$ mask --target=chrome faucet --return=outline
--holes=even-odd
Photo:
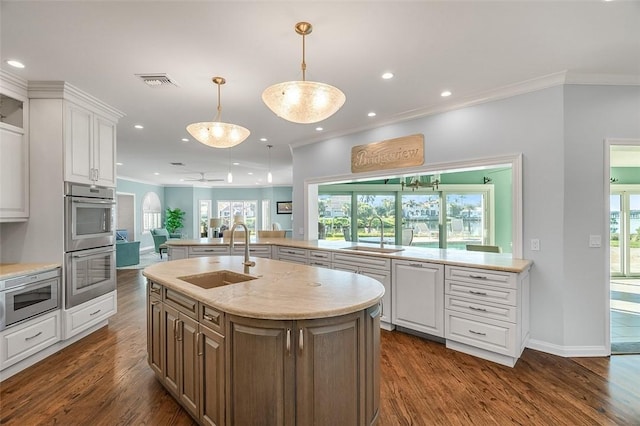
[[[384,226],[382,218],[380,216],[376,215],[377,216],[372,217],[369,222],[369,228],[371,228],[372,222],[377,218],[380,222],[380,247],[383,248],[384,246]]]
[[[244,223],[234,223],[231,229],[230,246],[230,250],[233,254],[234,244],[234,234],[235,230],[238,225],[242,226],[244,229],[245,237],[244,256],[244,260],[243,264],[246,267],[250,267],[255,266],[255,262],[250,260],[249,255],[249,231],[247,227]]]

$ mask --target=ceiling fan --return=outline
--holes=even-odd
[[[200,182],[204,183],[211,182],[216,182],[223,181],[226,179],[220,178],[215,178],[209,179],[205,177],[206,172],[196,172],[200,174],[200,178],[185,178],[184,181],[191,182]]]

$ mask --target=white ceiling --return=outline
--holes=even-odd
[[[1,0],[1,68],[29,80],[64,80],[127,114],[118,126],[118,176],[141,181],[171,185],[181,184],[179,178],[201,176],[184,171],[207,172],[206,178],[225,178],[229,167],[229,151],[204,146],[192,140],[184,128],[191,122],[212,120],[218,96],[210,78],[218,74],[228,80],[222,88],[223,121],[237,123],[252,130],[250,138],[231,151],[235,185],[265,185],[268,162],[266,143],[273,144],[271,163],[275,184],[291,184],[291,144],[312,142],[447,108],[513,84],[564,71],[575,73],[626,76],[640,76],[640,2],[622,1],[445,1],[303,1],[289,2],[201,1],[41,2]],[[301,37],[294,32],[295,22],[306,20],[315,26],[307,41],[307,79],[337,85],[347,96],[346,104],[337,114],[320,124],[325,130],[317,133],[314,125],[293,124],[278,118],[262,104],[261,93],[269,84],[301,78]],[[179,86],[151,89],[134,76],[143,73],[167,73]],[[19,71],[5,64],[6,59],[20,59],[27,67]],[[385,70],[395,73],[395,78],[384,82],[380,77]],[[450,98],[439,97],[444,88],[454,92]],[[183,162],[185,167],[171,166],[169,162]],[[137,123],[145,125],[143,131],[132,128]],[[371,110],[378,114],[374,119],[366,116]],[[216,186],[230,186],[224,182],[212,182]]]

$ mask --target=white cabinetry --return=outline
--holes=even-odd
[[[0,71],[0,221],[4,222],[21,221],[27,220],[29,216],[29,155],[28,122],[28,103],[26,83],[18,78],[4,72]]]
[[[200,257],[217,256],[230,255],[230,248],[227,246],[189,246],[188,258]],[[175,260],[172,257],[171,260]]]
[[[0,371],[28,357],[37,353],[61,340],[61,310],[56,310],[20,324],[9,328],[0,333]]]
[[[98,324],[102,321],[106,321],[109,317],[115,314],[117,310],[117,292],[114,291],[68,310],[64,311],[65,317],[65,331],[64,338],[68,339],[73,336]]]
[[[286,247],[276,246],[275,249],[274,258],[277,260],[281,260],[295,263],[304,264],[308,264],[308,250],[300,248],[292,247]]]
[[[529,338],[529,272],[515,273],[461,267],[447,266],[445,283],[446,331],[447,347],[513,367],[521,354]]]
[[[439,264],[425,262],[393,260],[392,299],[392,320],[395,325],[404,327],[438,337],[444,337],[444,266]]]
[[[65,115],[65,181],[100,185],[113,187],[116,183],[115,167],[116,143],[116,126],[115,122],[75,103],[70,102],[66,104]]]
[[[189,257],[188,254],[188,247],[184,246],[176,247],[178,246],[168,246],[167,254],[168,258],[168,260],[174,260],[185,259]]]
[[[332,267],[332,253],[328,251],[318,250],[309,250],[308,257],[308,264],[312,266],[328,268],[331,269]]]
[[[382,310],[380,319],[382,327],[388,330],[395,328],[391,325],[393,312],[392,301],[391,276],[391,259],[372,256],[353,255],[337,252],[333,254],[333,269],[352,272],[370,277],[380,282],[385,287],[385,293],[381,301]]]
[[[271,258],[271,246],[267,244],[249,244],[249,251],[250,257]],[[244,256],[244,245],[236,244],[233,249],[232,255],[237,256]]]

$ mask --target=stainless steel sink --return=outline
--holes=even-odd
[[[205,289],[208,289],[223,286],[231,284],[253,280],[258,278],[248,275],[246,275],[226,270],[221,270],[202,274],[178,277],[178,279],[182,280]]]
[[[349,247],[344,247],[343,249],[347,250],[362,251],[368,252],[385,253],[392,253],[399,252],[404,250],[404,248],[383,248],[379,247],[361,246],[353,246]]]

